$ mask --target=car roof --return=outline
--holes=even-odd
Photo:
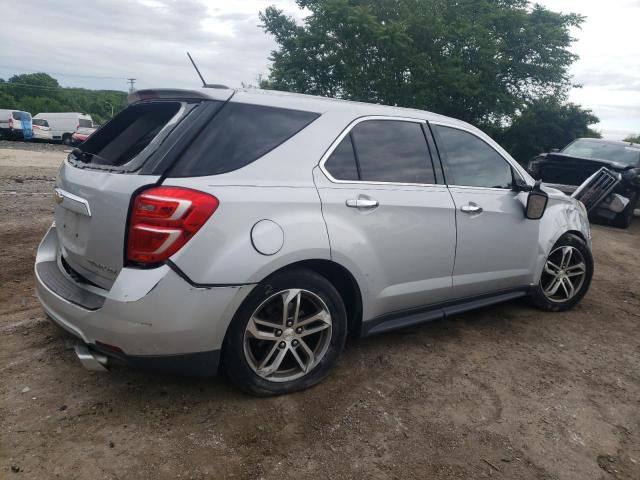
[[[43,118],[44,115],[50,118],[67,118],[80,116],[83,117],[90,117],[90,115],[86,113],[76,112],[41,112],[36,115],[36,117]]]
[[[323,113],[332,110],[351,110],[359,116],[370,115],[383,115],[414,118],[430,121],[446,121],[446,123],[457,123],[464,124],[465,122],[431,112],[422,110],[402,107],[340,99],[328,97],[273,90],[266,90],[254,88],[246,88],[244,89],[236,89],[233,101],[279,106],[293,109],[308,110]]]
[[[349,112],[354,117],[375,115],[405,117],[460,126],[477,130],[476,128],[460,120],[423,110],[325,97],[320,96],[273,90],[267,90],[255,88],[228,89],[223,88],[203,88],[199,90],[167,89],[153,89],[137,91],[129,95],[129,103],[156,96],[160,98],[203,98],[219,100],[226,100],[230,97],[232,102],[247,103],[323,113],[340,110]]]

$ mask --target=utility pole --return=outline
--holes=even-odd
[[[111,118],[113,118],[114,112],[114,108],[112,104],[109,102],[107,101],[103,102],[111,108]]]
[[[130,93],[135,91],[135,89],[134,87],[136,79],[134,78],[127,78],[127,80],[130,84],[129,93],[130,91]]]

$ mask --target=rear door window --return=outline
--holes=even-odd
[[[435,177],[430,155],[421,124],[416,122],[389,120],[368,120],[357,124],[351,132],[360,173],[361,181],[424,184],[436,184]]]
[[[87,119],[79,119],[78,125],[82,128],[92,128],[93,126],[92,121]]]
[[[344,137],[344,138],[332,153],[325,163],[324,167],[334,179],[342,181],[359,181],[359,175],[350,133]]]
[[[264,106],[235,103],[228,103],[208,124],[170,171],[170,177],[185,177],[221,174],[236,170],[249,164],[263,156],[293,136],[308,125],[320,115],[318,113]]]

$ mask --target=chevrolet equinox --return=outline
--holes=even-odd
[[[133,93],[126,108],[72,152],[61,166],[55,188],[55,221],[40,244],[35,265],[37,295],[49,318],[79,339],[76,354],[87,368],[104,369],[115,358],[140,367],[206,375],[215,374],[220,365],[238,387],[254,395],[275,395],[307,388],[324,378],[343,350],[347,336],[366,336],[453,315],[463,311],[525,296],[537,307],[551,312],[570,309],[587,293],[593,270],[590,229],[583,204],[534,180],[505,150],[476,128],[461,121],[423,111],[271,91],[211,88],[200,91],[146,90]]]

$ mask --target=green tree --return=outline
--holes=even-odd
[[[632,143],[636,143],[640,144],[640,134],[636,135],[630,135],[624,139],[624,141]]]
[[[24,97],[33,97],[46,96],[50,98],[59,98],[61,88],[57,80],[45,73],[32,73],[30,74],[21,74],[15,75],[8,79],[6,85],[10,90],[13,96],[19,100]]]
[[[488,132],[506,149],[510,152],[515,159],[524,164],[540,153],[548,151],[552,148],[562,148],[576,138],[583,137],[591,137],[600,138],[600,133],[588,127],[600,121],[592,112],[572,103],[561,103],[556,97],[548,97],[534,101],[515,117],[509,127],[503,128],[493,132]]]
[[[33,115],[42,112],[62,112],[75,111],[90,114],[96,123],[102,123],[111,117],[111,106],[115,114],[126,106],[126,92],[107,90],[92,90],[80,88],[62,88],[56,79],[45,73],[14,75],[6,81],[0,79],[0,108],[13,108],[29,112]]]
[[[580,26],[584,19],[580,15],[555,13],[525,0],[357,0],[297,0],[297,5],[310,11],[301,26],[274,7],[267,8],[261,15],[263,28],[274,36],[279,48],[272,53],[272,69],[264,87],[431,110],[465,120],[480,126],[499,127],[528,105],[540,98],[553,96],[564,99],[570,84],[568,68],[577,57],[568,50],[573,40],[569,28]]]

